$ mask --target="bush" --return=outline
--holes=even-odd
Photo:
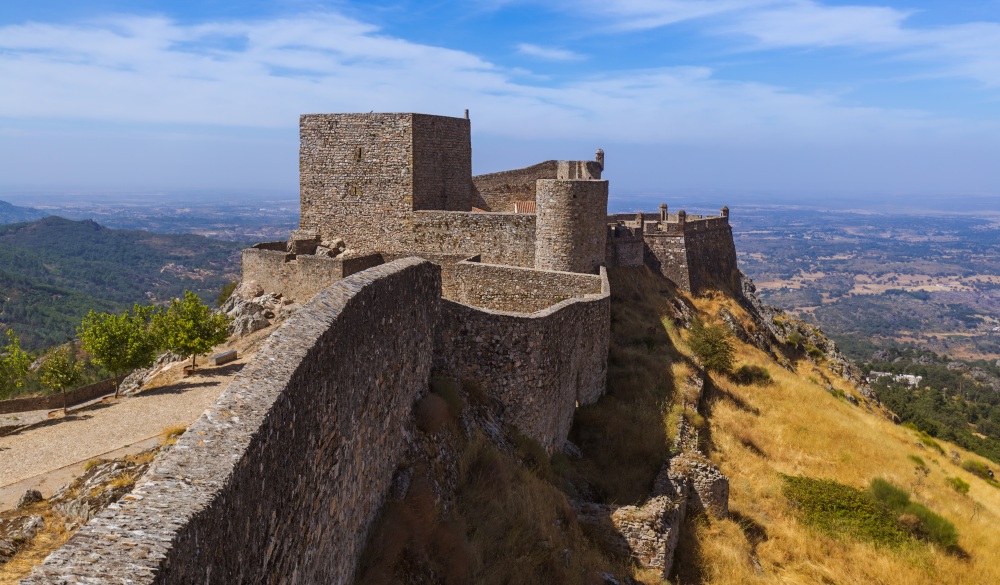
[[[908,459],[915,463],[918,467],[923,468],[927,468],[925,461],[920,457],[916,455],[908,455]]]
[[[940,444],[925,433],[921,431],[922,432],[918,432],[918,439],[922,444],[935,450],[942,455],[946,454],[943,448]]]
[[[953,489],[958,492],[962,494],[967,494],[970,488],[970,484],[958,477],[949,477],[945,479]]]
[[[735,350],[731,342],[729,330],[723,325],[705,325],[701,320],[696,318],[692,322],[689,344],[692,350],[707,370],[723,373],[727,373],[732,370],[735,354]]]
[[[823,351],[817,347],[806,343],[805,347],[807,354],[815,360],[819,360],[825,357],[825,355]]]
[[[802,341],[802,336],[797,332],[793,332],[787,336],[787,343],[794,348],[798,348],[798,347]]]
[[[979,477],[988,481],[993,480],[993,473],[986,465],[978,461],[972,460],[966,460],[961,463],[961,468]]]
[[[805,523],[831,535],[846,535],[865,540],[881,545],[896,546],[904,544],[908,538],[908,534],[889,510],[865,492],[837,482],[806,477],[783,476],[785,496],[796,504]]]
[[[772,383],[772,379],[767,369],[763,367],[744,364],[737,369],[731,376],[732,380],[738,384],[743,385],[752,385],[765,386]]]
[[[954,548],[957,544],[957,531],[952,523],[923,505],[910,500],[909,492],[884,479],[876,478],[870,483],[870,491],[873,498],[897,514],[902,525],[908,529],[913,536],[936,543],[946,548]]]

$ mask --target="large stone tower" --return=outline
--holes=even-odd
[[[300,228],[326,238],[343,237],[348,246],[360,250],[395,249],[405,244],[410,213],[420,210],[470,211],[472,202],[470,119],[410,113],[374,113],[370,114],[313,114],[300,117],[300,188],[301,210]]]

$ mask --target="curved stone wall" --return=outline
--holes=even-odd
[[[539,441],[550,452],[561,447],[569,432],[576,405],[594,403],[604,392],[606,386],[608,346],[610,331],[610,291],[606,271],[601,268],[601,293],[565,300],[544,310],[529,314],[476,308],[447,300],[442,300],[441,317],[436,333],[434,368],[437,373],[459,379],[470,378],[478,382],[484,391],[503,405],[505,419],[525,434]]]
[[[229,385],[216,404],[194,423],[171,450],[156,460],[139,487],[81,529],[22,583],[30,585],[76,583],[126,584],[347,583],[352,579],[358,554],[382,502],[402,450],[412,404],[427,387],[430,374],[434,323],[439,312],[440,270],[429,262],[411,258],[367,270],[341,281],[319,294],[269,338],[254,360]]]
[[[597,273],[597,267],[605,261],[607,232],[606,219],[608,184],[606,180],[546,180],[537,181],[536,202],[537,206],[534,261],[535,269],[588,273]]]

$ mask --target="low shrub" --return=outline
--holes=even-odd
[[[920,431],[917,436],[919,441],[926,446],[933,449],[943,456],[945,453],[943,447],[936,441],[924,432]]]
[[[689,342],[690,348],[699,359],[707,370],[722,373],[729,373],[732,369],[735,356],[735,349],[731,341],[731,332],[723,325],[706,325],[697,318],[692,321]]]
[[[773,381],[767,369],[763,367],[744,364],[734,371],[731,376],[732,380],[738,384],[746,386],[751,385],[763,386],[770,385]]]
[[[979,477],[988,481],[993,480],[993,473],[986,465],[981,462],[973,460],[966,460],[961,463],[961,468]]]
[[[970,488],[970,484],[958,477],[949,477],[945,479],[953,489],[958,492],[962,494],[967,494]]]
[[[825,357],[825,353],[817,347],[809,344],[807,344],[804,346],[808,355],[815,360],[819,360]]]
[[[933,542],[950,549],[957,546],[957,531],[952,523],[923,505],[910,500],[909,492],[884,479],[876,478],[871,481],[870,492],[873,498],[898,515],[900,523],[915,537]]]
[[[910,454],[912,455],[908,455],[908,459],[915,463],[918,467],[922,468],[926,468],[927,466],[924,460],[920,457],[916,455]]]
[[[831,535],[846,535],[886,546],[898,546],[904,544],[909,536],[892,513],[868,493],[837,482],[800,476],[796,477],[783,475],[785,496],[797,505],[803,522]]]

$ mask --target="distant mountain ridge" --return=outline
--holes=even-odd
[[[51,215],[47,213],[33,208],[15,206],[5,201],[0,200],[0,224],[6,224],[35,221]]]
[[[238,278],[238,252],[245,244],[186,234],[163,234],[106,228],[91,220],[71,221],[54,215],[32,222],[0,225],[0,331],[13,328],[26,348],[37,349],[64,342],[75,334],[76,326],[89,310],[118,310],[136,303],[147,304],[165,301],[180,294],[186,289],[196,292],[206,300],[212,300],[224,284]]]

